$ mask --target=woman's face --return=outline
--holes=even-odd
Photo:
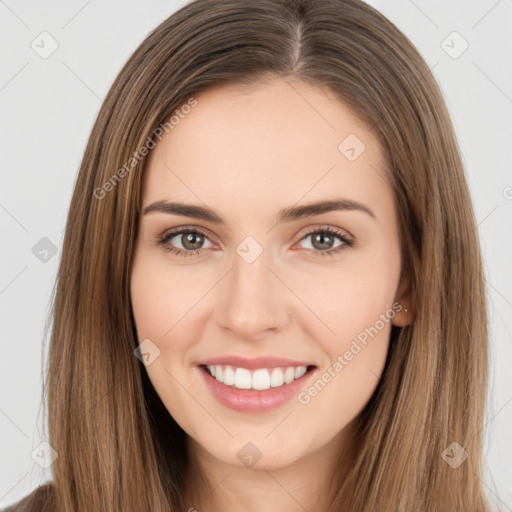
[[[391,326],[406,324],[407,299],[399,286],[401,266],[398,226],[392,191],[385,178],[384,158],[375,136],[328,90],[277,78],[245,89],[234,85],[212,88],[197,95],[189,108],[182,108],[149,156],[144,176],[141,220],[131,278],[131,296],[139,343],[150,380],[169,412],[191,438],[199,453],[218,462],[272,469],[310,458],[338,454],[356,418],[375,390],[385,364]]]

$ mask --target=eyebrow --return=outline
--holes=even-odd
[[[319,201],[301,206],[295,206],[283,209],[278,214],[277,219],[277,223],[288,222],[322,214],[333,211],[360,211],[375,219],[376,217],[372,210],[359,202],[344,198]],[[153,203],[144,208],[143,215],[153,212],[160,212],[184,216],[208,221],[217,224],[224,223],[223,219],[208,207],[199,206],[161,200]]]

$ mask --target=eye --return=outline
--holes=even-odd
[[[211,248],[213,245],[209,240],[207,235],[199,229],[185,226],[166,233],[157,239],[157,243],[162,246],[163,251],[182,257],[192,256],[201,253],[203,249]],[[340,230],[330,227],[320,227],[310,231],[301,240],[301,242],[311,237],[311,254],[315,256],[334,255],[349,247],[353,246],[354,242],[347,237],[345,233]],[[337,238],[341,242],[337,245],[333,246]],[[205,240],[211,245],[204,248]],[[177,247],[176,244],[182,245]]]
[[[335,228],[329,227],[323,227],[319,228],[316,228],[305,235],[301,240],[302,241],[311,237],[311,249],[313,250],[312,255],[317,256],[325,256],[327,255],[332,256],[348,248],[353,246],[354,242],[348,238],[344,232]],[[336,238],[341,242],[337,246],[333,246]]]
[[[196,228],[190,228],[184,227],[166,233],[156,241],[162,246],[164,251],[169,252],[178,256],[183,257],[194,255],[200,253],[205,240],[209,241],[206,234]],[[175,248],[176,243],[180,243],[182,247]],[[172,243],[173,239],[177,239],[178,240]]]

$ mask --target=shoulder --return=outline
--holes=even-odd
[[[17,502],[6,508],[0,510],[0,512],[52,512],[51,505],[51,501],[53,493],[53,483],[48,482],[38,487],[29,494]]]

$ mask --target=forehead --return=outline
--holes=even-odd
[[[194,96],[198,104],[177,116],[172,129],[162,137],[150,154],[146,166],[144,180],[144,203],[163,199],[211,202],[228,206],[250,209],[263,201],[267,205],[286,206],[301,199],[312,201],[337,195],[372,203],[390,200],[391,192],[386,180],[385,160],[377,138],[359,118],[328,89],[309,85],[303,82],[273,79],[246,86],[224,85],[208,89]]]

